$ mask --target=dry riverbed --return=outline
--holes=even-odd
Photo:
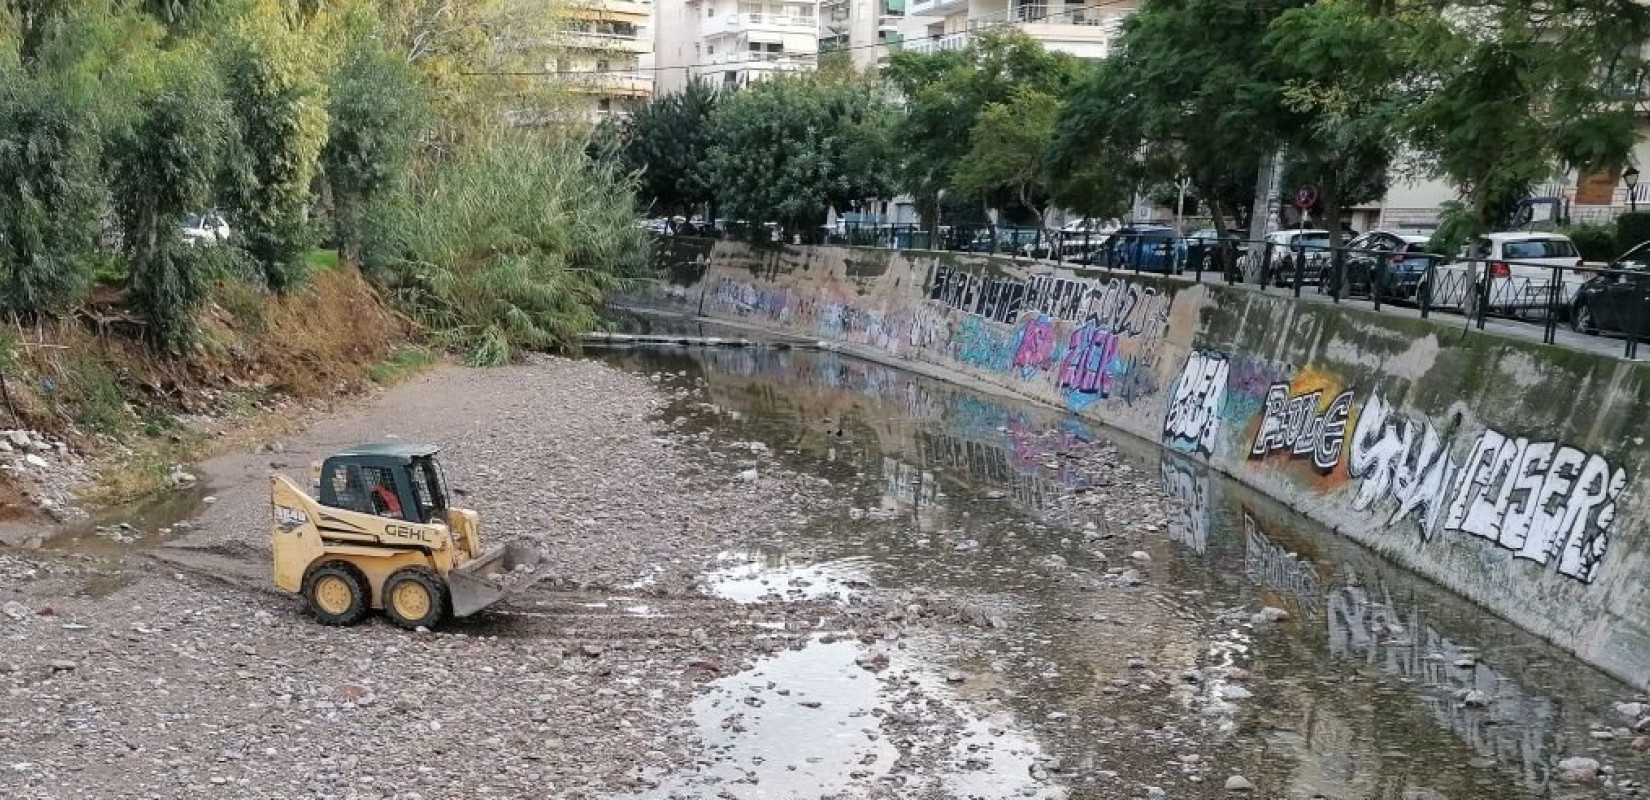
[[[1069,524],[1073,556],[1016,565],[1026,579],[1076,587],[1093,599],[1052,622],[1108,631],[1092,644],[1097,678],[1078,702],[1028,723],[999,702],[1018,685],[1052,681],[1049,665],[995,640],[1018,632],[1029,609],[873,585],[850,571],[772,568],[755,555],[762,546],[801,542],[807,525],[886,522],[884,511],[856,507],[844,487],[781,467],[771,444],[724,441],[678,414],[686,404],[723,416],[681,386],[585,361],[546,358],[500,370],[442,369],[316,421],[300,434],[198,466],[204,482],[177,520],[151,520],[128,531],[79,530],[34,549],[0,549],[0,798],[389,797],[1122,797],[1223,795],[1227,776],[1196,753],[1226,721],[1246,672],[1206,657],[1217,621],[1183,598],[1153,590],[1149,533],[1165,525],[1174,508],[1141,473],[1112,472],[1106,448],[1065,456],[1100,478],[1090,492],[1065,496],[1050,518]],[[377,620],[353,629],[322,628],[302,615],[300,603],[268,586],[268,473],[278,469],[306,482],[309,464],[347,445],[386,439],[438,442],[456,501],[479,509],[488,542],[527,541],[547,551],[552,577],[495,611],[416,635]],[[1097,726],[1115,731],[1115,764],[1064,762],[1041,742]],[[979,558],[980,540],[934,531],[936,552]],[[1012,532],[983,546],[1000,557],[1018,551]],[[951,652],[948,664],[925,662],[917,653]],[[1109,519],[1089,507],[1124,508]]]

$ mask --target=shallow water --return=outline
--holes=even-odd
[[[1136,797],[1155,777],[1180,788],[1168,796],[1222,796],[1225,776],[1240,773],[1256,783],[1258,797],[1393,798],[1511,798],[1634,794],[1643,763],[1612,706],[1634,692],[1501,620],[1221,477],[1146,443],[1035,405],[984,395],[836,354],[792,351],[618,349],[592,356],[682,386],[705,384],[664,415],[722,448],[758,441],[786,468],[828,480],[853,501],[850,515],[810,521],[790,548],[727,554],[727,565],[705,577],[706,590],[743,602],[825,598],[845,602],[869,591],[965,601],[994,620],[959,637],[917,637],[896,651],[890,669],[952,701],[963,730],[943,776],[888,775],[889,755],[853,726],[901,703],[854,666],[854,642],[817,643],[722,680],[693,710],[700,736],[728,758],[689,778],[665,779],[660,796],[694,796],[692,787],[712,785],[737,797],[823,796],[843,790],[850,771],[861,786],[937,789],[938,796]],[[1152,558],[1144,594],[1098,584],[1079,529],[1049,511],[1087,481],[1061,454],[1108,442],[1137,475],[1180,499],[1167,530],[1117,532]],[[1240,681],[1203,679],[1164,695],[1147,693],[1131,680],[1137,657],[1157,671],[1231,664],[1254,674]],[[1555,780],[1558,760],[1581,754],[1614,768],[1615,788],[1562,786]],[[764,694],[761,708],[742,704],[753,682],[801,687],[834,700],[816,710]],[[794,732],[810,723],[855,743],[804,753]],[[1263,606],[1283,608],[1289,618],[1276,624],[1251,624],[1249,614]],[[1073,576],[1044,567],[1051,555],[1080,569]],[[1488,705],[1463,703],[1468,690],[1483,692]],[[739,732],[721,724],[734,712],[744,715]],[[948,686],[947,671],[966,672],[968,681]]]

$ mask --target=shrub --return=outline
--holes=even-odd
[[[1613,225],[1591,224],[1580,224],[1562,230],[1573,242],[1583,258],[1588,261],[1607,262],[1617,255],[1616,243],[1618,233]]]
[[[450,161],[440,163],[370,213],[365,245],[368,276],[387,288],[392,298],[449,345],[465,351],[473,364],[502,364],[519,348],[552,349],[573,345],[578,335],[598,325],[597,311],[607,293],[623,289],[648,272],[647,236],[635,223],[633,188],[611,164],[593,161],[577,145],[542,141],[525,132],[510,131],[478,143]]]
[[[1616,241],[1617,255],[1633,247],[1650,240],[1650,212],[1631,212],[1620,216],[1616,222]]]

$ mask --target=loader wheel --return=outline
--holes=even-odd
[[[400,570],[392,574],[386,581],[383,588],[383,609],[390,620],[403,628],[414,629],[421,627],[432,629],[441,621],[448,607],[448,594],[444,581],[428,569],[412,567]]]
[[[344,562],[335,561],[325,563],[311,570],[305,580],[303,595],[313,616],[324,625],[349,626],[358,623],[368,612],[370,604],[368,586],[358,571]]]

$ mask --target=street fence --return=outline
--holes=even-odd
[[[912,224],[846,224],[783,238],[775,227],[749,228],[734,225],[714,234],[751,241],[825,244],[884,249],[965,252],[1047,263],[1079,270],[1090,268],[1181,276],[1193,281],[1252,286],[1263,292],[1279,290],[1299,298],[1309,294],[1334,302],[1367,301],[1374,310],[1393,309],[1416,310],[1423,319],[1441,313],[1461,315],[1480,330],[1492,317],[1541,325],[1543,342],[1554,344],[1561,324],[1584,333],[1614,334],[1624,340],[1624,358],[1635,359],[1639,343],[1650,329],[1650,263],[1625,269],[1573,260],[1524,261],[1434,254],[1411,245],[1403,252],[1224,237],[1187,237],[1153,226],[1126,226],[1114,232],[1055,230],[1013,226],[953,225],[928,228]]]

